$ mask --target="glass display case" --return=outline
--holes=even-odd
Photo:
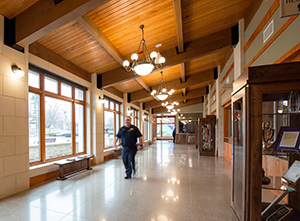
[[[232,181],[231,204],[235,220],[264,220],[273,212],[272,208],[276,204],[286,204],[294,209],[294,214],[287,220],[298,220],[294,217],[299,217],[300,207],[300,199],[299,184],[292,189],[283,189],[280,183],[281,178],[293,162],[300,159],[299,150],[299,145],[287,150],[283,149],[279,151],[275,148],[278,143],[278,137],[282,128],[300,128],[300,99],[299,95],[300,89],[300,62],[293,63],[279,64],[254,67],[250,67],[235,81],[233,86],[232,107],[233,141],[232,156]],[[269,181],[268,185],[262,185],[263,180]]]
[[[214,115],[209,115],[205,118],[200,118],[200,122],[199,127],[200,125],[199,134],[200,138],[199,139],[199,155],[210,156],[214,156],[216,155],[215,140],[215,125],[216,119]]]

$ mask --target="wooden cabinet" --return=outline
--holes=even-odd
[[[208,156],[214,156],[216,155],[215,140],[215,127],[216,119],[214,115],[210,115],[205,118],[200,118],[199,131],[199,155]]]
[[[283,154],[279,155],[268,148],[275,140],[278,132],[281,126],[292,127],[300,127],[300,114],[295,111],[290,112],[289,107],[290,102],[289,99],[291,92],[300,92],[300,62],[280,64],[254,67],[249,67],[234,83],[233,88],[232,105],[233,145],[232,152],[233,156],[232,161],[232,183],[231,206],[233,210],[234,216],[237,220],[263,220],[261,216],[262,207],[270,203],[272,199],[265,201],[264,191],[262,191],[262,173],[263,158],[268,157],[277,158],[286,163],[288,168],[296,159],[299,159],[299,154]],[[287,204],[295,209],[295,214],[300,211],[300,203],[299,184],[296,188],[297,192],[289,193]],[[274,133],[274,138],[271,134],[263,143],[263,127],[268,121]],[[278,173],[275,176],[281,177],[283,172],[278,169]],[[264,156],[263,147],[267,150],[268,154]],[[265,174],[267,177],[272,175]],[[263,165],[267,167],[268,163]],[[263,168],[269,171],[268,168]]]

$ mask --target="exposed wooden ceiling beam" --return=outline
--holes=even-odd
[[[77,18],[77,20],[85,29],[88,32],[97,40],[100,45],[104,47],[107,52],[122,66],[123,65],[124,57],[111,41],[108,38],[101,30],[93,20],[86,14],[82,16]],[[135,80],[148,92],[150,92],[150,88],[145,81],[141,78],[136,78]]]
[[[202,97],[198,98],[189,100],[188,99],[186,103],[181,102],[175,109],[176,109],[192,105],[200,103],[202,103]],[[162,107],[159,107],[151,109],[153,110],[153,113],[157,113],[166,112],[167,110],[167,109]]]
[[[201,88],[189,91],[188,92],[186,96],[182,96],[182,94],[180,93],[175,94],[171,96],[171,100],[174,101],[180,102],[183,101],[200,97],[205,96],[207,91],[205,86]],[[162,103],[166,101],[159,102],[153,101],[149,101],[151,102],[145,102],[145,109],[153,108],[161,106],[161,102]]]
[[[41,45],[36,42],[35,42],[29,45],[29,52],[34,55],[47,61],[54,65],[55,65],[83,79],[89,81],[87,82],[91,82],[91,73],[88,72],[82,69],[64,58]]]
[[[229,48],[232,46],[231,35],[231,28],[226,29],[201,38],[191,42],[185,44],[186,46],[186,50],[184,53],[178,54],[174,48],[160,52],[166,58],[166,62],[163,66],[162,69],[186,62],[196,58],[217,52],[221,50]],[[110,71],[102,73],[102,87],[105,88],[132,79],[139,77],[132,72],[125,72],[124,68],[120,67]]]
[[[184,51],[183,31],[182,24],[182,15],[181,4],[181,0],[173,0],[173,8],[175,20],[176,33],[177,39],[178,48],[178,52],[181,53]]]
[[[137,78],[135,79],[149,94],[151,91],[151,89],[150,88],[144,80],[140,77],[141,78]]]
[[[78,17],[77,20],[85,29],[88,33],[89,33],[98,41],[100,45],[102,45],[109,54],[110,54],[121,66],[124,60],[125,60],[123,56],[120,52],[115,46],[107,37],[95,23],[86,13],[85,15]]]
[[[186,80],[186,82],[181,83],[179,79],[167,82],[165,82],[167,88],[171,88],[175,90],[181,90],[181,89],[197,85],[205,86],[210,84],[210,82],[215,80],[214,77],[214,69],[206,71],[193,75],[189,76]],[[144,90],[140,90],[131,93],[131,102],[138,101],[151,97],[150,93],[148,93]],[[157,86],[153,86],[153,87],[157,87],[160,85],[155,85]]]
[[[53,0],[43,0],[39,1],[23,12],[17,16],[15,20],[16,40],[16,44],[24,47],[36,41],[49,33],[74,20],[78,17],[83,15],[96,8],[109,1],[110,0],[64,0],[59,4],[55,5]]]
[[[185,64],[183,63],[180,64],[181,77],[181,81],[184,82],[186,81],[185,66]]]

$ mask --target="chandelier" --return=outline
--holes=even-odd
[[[174,90],[172,89],[169,91],[167,91],[167,88],[164,81],[163,80],[163,73],[161,70],[161,81],[157,91],[155,90],[154,89],[151,93],[151,96],[155,96],[158,99],[162,101],[167,99],[170,94],[171,96],[174,92]]]
[[[178,105],[179,105],[179,103],[175,101],[173,103],[169,97],[169,101],[166,102],[161,104],[161,105],[169,110],[175,109],[173,108]]]
[[[180,110],[181,109],[174,110],[176,109],[171,109],[173,110],[169,109],[168,112],[170,112],[172,115],[176,115]]]
[[[125,67],[126,72],[133,71],[137,74],[143,76],[150,74],[153,70],[155,68],[161,68],[163,64],[164,62],[165,64],[165,58],[160,55],[158,51],[158,53],[154,51],[149,55],[146,45],[146,42],[144,38],[144,24],[139,27],[142,31],[142,39],[140,42],[139,47],[137,51],[137,53],[132,54],[131,59],[132,59],[132,63],[131,63],[127,60],[126,59],[123,63],[124,69]],[[141,56],[141,60],[139,62],[138,59],[139,55]],[[161,45],[160,43],[157,47],[158,47],[162,46]]]

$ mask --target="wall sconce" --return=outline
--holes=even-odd
[[[13,73],[18,77],[23,77],[24,75],[24,71],[16,65],[12,65],[12,67],[11,68]]]
[[[99,103],[103,103],[101,104],[105,103],[104,96],[102,99],[101,96],[99,96]]]

